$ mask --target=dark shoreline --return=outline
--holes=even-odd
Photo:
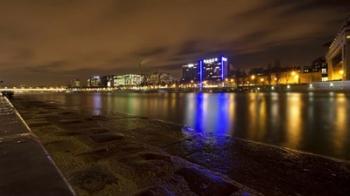
[[[66,134],[59,135],[59,141],[72,140],[82,141],[86,143],[86,136],[83,132],[90,128],[87,124],[99,124],[105,129],[113,133],[120,134],[134,142],[164,151],[176,157],[180,157],[214,171],[227,175],[236,181],[267,195],[347,195],[350,191],[349,183],[350,177],[350,167],[348,162],[331,160],[326,158],[290,150],[228,137],[216,138],[209,135],[199,135],[195,133],[188,135],[182,135],[181,126],[173,125],[163,122],[143,118],[121,115],[110,118],[103,116],[93,117],[92,122],[83,119],[91,118],[82,113],[51,103],[45,103],[34,100],[27,100],[16,98],[12,101],[27,122],[47,146],[49,152],[53,154],[54,160],[60,150],[52,147],[52,141],[46,140],[57,140],[57,132],[46,132],[47,128],[58,128]],[[113,152],[113,147],[111,152],[93,154],[93,160],[113,161],[112,157],[120,152]],[[74,155],[61,155],[76,159],[82,157]],[[62,118],[67,118],[66,122],[58,122]],[[138,155],[131,150],[129,155]],[[91,161],[90,153],[87,162]],[[61,168],[65,173],[67,168]],[[95,144],[94,148],[100,146]]]

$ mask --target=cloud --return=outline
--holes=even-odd
[[[156,0],[133,1],[127,0],[54,0],[50,1],[40,0],[2,0],[0,5],[0,76],[6,80],[15,82],[31,78],[30,82],[47,83],[63,83],[70,77],[76,78],[83,78],[96,72],[108,74],[122,72],[132,72],[141,63],[145,70],[168,70],[173,73],[179,74],[181,65],[187,62],[191,62],[204,55],[226,54],[230,56],[235,66],[253,66],[264,65],[277,58],[286,63],[299,64],[305,64],[325,52],[322,43],[329,41],[338,29],[341,23],[347,15],[350,5],[348,1],[306,0],[302,1],[256,0],[247,1],[243,0],[234,1],[220,0],[215,1],[203,0],[176,0],[172,1]],[[44,77],[38,77],[41,73]]]

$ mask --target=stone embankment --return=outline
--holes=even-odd
[[[6,98],[0,96],[0,174],[1,178],[0,183],[0,195],[47,195],[68,196],[75,195],[73,191],[48,154],[34,134],[32,132],[12,105]]]

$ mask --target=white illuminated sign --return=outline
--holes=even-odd
[[[194,64],[188,64],[187,67],[190,68],[194,66]]]
[[[210,59],[204,59],[204,63],[208,64],[213,63],[218,61],[218,58],[212,58]]]
[[[222,57],[222,61],[225,61],[225,63],[228,59],[224,57]]]

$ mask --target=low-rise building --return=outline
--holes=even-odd
[[[148,85],[164,85],[171,84],[176,81],[175,80],[173,76],[172,76],[168,73],[160,73],[156,72],[151,74],[147,76],[146,76],[145,80],[145,84]]]
[[[300,83],[309,83],[314,82],[327,81],[328,77],[327,64],[325,58],[321,57],[315,59],[310,66],[304,66],[301,73],[300,74]]]
[[[113,77],[114,85],[114,87],[129,86],[136,86],[141,85],[141,84],[143,80],[143,76],[135,74],[128,74],[124,75],[118,75]]]

